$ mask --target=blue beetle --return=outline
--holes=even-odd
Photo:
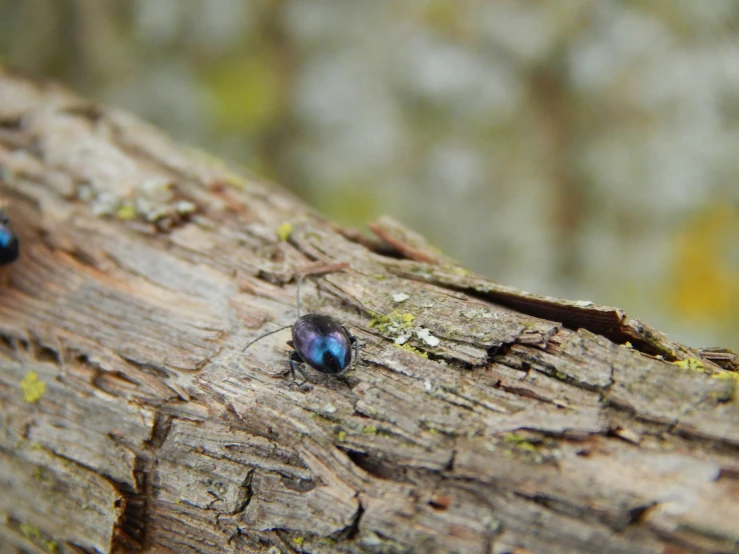
[[[307,314],[300,317],[300,287],[302,280],[302,276],[297,283],[296,303],[298,318],[292,326],[285,326],[261,335],[247,344],[242,351],[263,338],[288,328],[292,328],[292,340],[286,342],[294,351],[290,354],[289,361],[291,373],[294,377],[296,372],[301,374],[305,380],[309,380],[306,374],[299,365],[306,364],[322,373],[335,376],[344,373],[352,362],[352,347],[354,351],[354,366],[357,362],[359,344],[357,338],[350,333],[340,322],[330,316],[319,314]]]
[[[0,265],[6,265],[15,261],[19,255],[19,242],[17,237],[10,228],[10,221],[3,207],[0,207]]]
[[[320,372],[331,375],[339,375],[346,371],[352,359],[352,347],[355,352],[354,361],[358,360],[358,341],[345,327],[332,317],[319,314],[307,314],[298,318],[292,326],[292,339],[286,343],[295,350],[290,355],[289,360],[292,372],[298,371],[306,380],[308,378],[298,364],[305,363]]]

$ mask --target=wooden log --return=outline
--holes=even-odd
[[[430,247],[422,237],[385,218],[373,224],[374,240],[334,225],[273,184],[264,183],[211,156],[180,145],[130,115],[85,101],[56,85],[0,75],[0,178],[22,251],[0,292],[0,552],[495,552],[679,553],[739,551],[739,421],[737,356],[721,349],[700,351],[676,343],[618,309],[533,295],[474,275]],[[289,331],[274,334],[242,352],[249,339],[295,321],[295,276],[316,263],[349,267],[303,280],[303,308],[344,321],[362,343],[358,368],[337,379],[311,371],[304,385],[286,376]]]

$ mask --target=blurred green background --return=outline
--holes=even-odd
[[[357,228],[385,212],[421,232],[454,258],[502,283],[546,294],[618,306],[694,346],[739,346],[739,45],[739,3],[734,0],[563,1],[483,0],[260,0],[0,0],[0,58],[5,65],[67,82],[83,94],[131,110],[188,142],[250,167],[256,173],[283,183],[331,218]]]

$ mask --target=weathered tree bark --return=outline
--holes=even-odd
[[[181,146],[129,115],[88,103],[58,87],[0,75],[0,177],[23,252],[0,292],[0,552],[286,552],[731,552],[739,549],[739,421],[737,356],[723,350],[698,351],[668,341],[663,335],[615,309],[536,296],[498,285],[464,270],[388,219],[374,224],[375,242],[328,223],[279,188],[250,179],[222,162]],[[350,267],[303,281],[303,308],[344,320],[363,344],[358,367],[339,380],[313,372],[305,385],[286,378],[289,331],[272,335],[241,353],[250,338],[295,321],[295,276],[316,261]]]

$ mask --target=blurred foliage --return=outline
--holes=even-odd
[[[620,306],[691,344],[739,347],[739,59],[734,30],[739,22],[739,4],[733,0],[528,1],[430,0],[346,2],[335,0],[86,0],[0,0],[0,56],[9,66],[66,81],[86,95],[127,108],[169,130],[177,138],[242,163],[263,176],[282,182],[339,222],[360,227],[384,211],[396,216],[469,266],[505,283],[544,293]]]
[[[668,303],[677,317],[685,317],[704,325],[737,326],[739,322],[739,244],[736,239],[739,235],[739,209],[721,205],[708,208],[695,215],[677,232],[675,254],[672,270],[672,283],[668,290]]]
[[[228,132],[242,132],[252,134],[263,132],[275,123],[283,107],[279,101],[279,81],[268,59],[256,58],[242,61],[225,60],[206,71],[203,80],[215,103],[215,123],[217,131]]]

